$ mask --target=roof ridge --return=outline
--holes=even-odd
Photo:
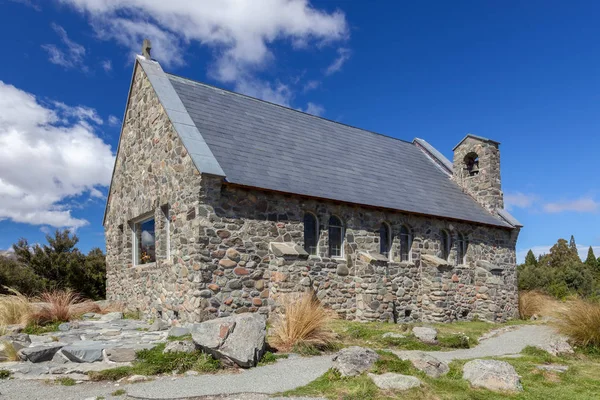
[[[301,110],[279,104],[241,93],[220,87],[172,73],[165,72],[166,75],[192,82],[209,88],[221,90],[231,94],[243,97],[248,99],[275,106],[315,118],[347,127],[368,133],[378,135],[405,143],[413,145],[415,144],[411,141],[391,136],[378,132],[362,128],[352,125],[308,113]]]

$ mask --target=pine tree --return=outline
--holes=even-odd
[[[534,254],[530,248],[525,258],[525,264],[528,265],[537,265],[538,263],[538,262]]]
[[[598,262],[595,256],[592,246],[590,246],[588,252],[587,259],[586,257],[585,264],[586,264],[593,268],[597,268],[598,264]]]
[[[578,253],[577,247],[574,236],[572,234],[570,240],[569,244],[569,248],[574,255],[576,255],[579,260],[581,260]]]

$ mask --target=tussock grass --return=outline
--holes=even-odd
[[[539,291],[533,290],[531,291],[521,291],[519,294],[519,310],[520,318],[527,320],[535,315],[540,316],[552,316],[557,310],[564,309],[564,305],[559,301],[554,298]]]
[[[34,308],[28,298],[16,291],[10,290],[15,294],[7,295],[0,295],[0,326],[3,326],[15,324],[26,324],[30,322],[30,317]]]
[[[569,337],[574,344],[584,347],[591,347],[600,348],[600,304],[580,299],[577,299],[567,302],[567,307],[559,310],[554,313],[557,318],[555,325],[561,333]]]
[[[331,347],[336,337],[335,333],[329,329],[328,325],[334,317],[331,311],[324,308],[320,301],[311,293],[307,293],[300,295],[291,295],[283,299],[282,313],[275,317],[275,321],[271,330],[271,338],[270,343],[278,349],[282,351],[289,351],[293,349],[311,348],[321,350],[323,350]]]
[[[96,312],[100,311],[99,305],[89,300],[85,300],[78,294],[71,290],[56,290],[43,293],[40,297],[40,301],[42,302],[32,314],[31,319],[38,324],[44,324],[59,321],[65,322],[88,312]]]
[[[6,361],[20,361],[20,357],[18,356],[18,352],[16,348],[13,345],[13,344],[7,341],[3,341],[4,348],[4,352],[6,359]]]

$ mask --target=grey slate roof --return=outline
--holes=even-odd
[[[228,182],[258,188],[354,203],[505,227],[512,227],[508,223],[492,215],[467,195],[430,159],[415,144],[346,125],[172,75],[166,74],[201,136],[195,140],[205,141],[224,173]]]

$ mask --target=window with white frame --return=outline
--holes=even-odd
[[[392,241],[391,230],[387,223],[383,222],[380,226],[380,254],[384,255],[385,257],[389,258],[390,254]]]
[[[328,236],[329,244],[329,253],[330,257],[343,257],[343,226],[341,220],[335,216],[331,216],[329,220]]]
[[[457,251],[456,264],[465,264],[466,262],[466,257],[468,246],[468,242],[465,237],[462,233],[458,233],[457,236]]]
[[[411,232],[407,226],[403,225],[400,228],[400,261],[404,261],[406,262],[411,260],[412,237]]]
[[[133,239],[134,249],[133,256],[135,265],[141,265],[156,262],[156,242],[155,221],[154,217],[149,217],[133,223]]]
[[[450,237],[449,233],[445,230],[442,230],[441,233],[441,258],[445,260],[448,260],[450,252],[450,248],[451,244]]]
[[[318,219],[315,215],[307,211],[304,216],[304,248],[306,252],[310,255],[316,255],[317,252],[319,233]]]

